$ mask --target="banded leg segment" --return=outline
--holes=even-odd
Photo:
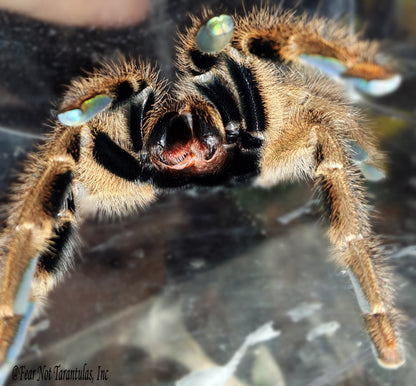
[[[363,189],[358,172],[349,158],[345,156],[345,152],[339,142],[323,130],[318,130],[318,150],[317,155],[318,163],[315,173],[316,183],[323,193],[329,208],[329,216],[330,222],[329,237],[335,248],[337,263],[346,268],[351,278],[365,322],[367,330],[371,338],[379,361],[382,366],[392,368],[399,367],[405,362],[399,326],[401,319],[400,312],[394,308],[391,281],[391,274],[385,264],[385,260],[378,242],[372,232],[369,220],[370,215],[368,206],[365,200]]]
[[[133,62],[109,65],[85,78],[74,82],[64,98],[57,118],[62,124],[56,124],[55,131],[37,153],[30,156],[18,182],[12,192],[7,221],[0,239],[0,297],[2,301],[0,312],[0,372],[3,381],[16,360],[21,348],[36,305],[63,275],[72,262],[71,258],[77,237],[77,229],[81,215],[101,209],[111,214],[125,214],[145,205],[155,198],[154,189],[148,184],[141,182],[141,177],[146,124],[156,104],[164,94],[163,87],[152,70]]]
[[[0,286],[0,297],[2,301],[0,313],[0,352],[1,374],[6,376],[9,368],[16,359],[24,342],[25,334],[34,313],[35,303],[42,298],[53,284],[55,278],[44,270],[39,260],[41,256],[54,248],[53,239],[55,233],[54,229],[58,228],[62,217],[66,217],[67,207],[67,201],[71,191],[75,165],[73,150],[75,134],[73,129],[58,135],[40,149],[38,155],[32,155],[20,179],[21,183],[14,188],[14,202],[10,203],[9,214],[4,231],[0,239],[1,252],[0,257],[1,269]]]
[[[329,213],[329,238],[334,247],[335,262],[349,272],[364,319],[366,327],[375,349],[377,358],[382,366],[390,368],[400,367],[405,362],[404,351],[400,334],[401,313],[393,306],[392,276],[385,263],[385,259],[378,241],[371,228],[370,221],[371,213],[365,198],[365,191],[359,171],[351,157],[348,144],[351,138],[345,138],[343,132],[330,124],[336,120],[332,117],[325,117],[326,122],[316,123],[316,117],[310,121],[307,114],[298,114],[298,124],[294,125],[290,119],[287,123],[289,135],[283,135],[272,143],[266,136],[262,162],[263,167],[256,183],[261,186],[268,186],[284,181],[310,177],[315,179],[317,189],[321,192]],[[363,143],[363,146],[372,148],[372,143]],[[366,138],[357,133],[354,138]]]
[[[34,257],[46,251],[49,246],[48,242],[52,237],[58,214],[61,209],[71,184],[73,168],[75,164],[74,160],[68,155],[63,155],[47,161],[41,169],[39,180],[36,180],[37,172],[35,176],[27,174],[29,181],[19,188],[25,192],[20,192],[20,202],[12,207],[13,212],[10,214],[7,225],[1,239],[2,251],[1,262],[2,260],[1,283],[2,315],[9,315],[14,307],[14,300],[17,294],[21,279]]]
[[[58,120],[74,118],[69,125],[79,127],[82,146],[77,167],[78,182],[84,191],[80,208],[85,214],[96,213],[112,216],[120,216],[132,213],[142,208],[155,199],[154,189],[147,183],[143,182],[143,172],[147,157],[145,143],[155,123],[153,117],[155,110],[159,109],[166,95],[164,83],[158,79],[158,75],[148,64],[137,61],[121,61],[117,63],[107,63],[88,76],[73,82],[62,103]],[[100,100],[109,100],[104,107],[100,105]],[[77,111],[82,111],[77,117]]]

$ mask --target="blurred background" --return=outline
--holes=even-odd
[[[51,294],[46,311],[33,325],[30,341],[19,361],[28,368],[47,367],[75,368],[106,369],[109,379],[94,382],[105,385],[171,385],[192,371],[216,365],[224,365],[253,330],[272,319],[281,337],[248,350],[229,385],[277,386],[290,385],[414,385],[416,377],[415,353],[416,341],[416,118],[416,2],[412,0],[377,1],[329,0],[287,1],[282,6],[338,19],[353,31],[364,31],[364,36],[382,41],[385,52],[398,62],[404,81],[400,89],[390,96],[368,102],[362,106],[388,157],[388,178],[378,183],[368,183],[371,202],[380,214],[375,229],[381,235],[396,272],[397,304],[410,317],[406,333],[409,355],[407,365],[396,371],[383,370],[374,360],[352,287],[346,274],[328,261],[330,250],[321,211],[311,194],[311,184],[282,185],[266,191],[250,188],[192,194],[183,191],[167,195],[138,216],[113,222],[89,220],[81,227],[82,245],[74,269]],[[0,191],[5,194],[21,160],[50,129],[45,123],[54,116],[56,103],[69,80],[98,65],[103,58],[116,58],[122,55],[147,58],[158,65],[164,77],[174,80],[175,32],[187,22],[187,13],[199,12],[203,4],[221,12],[243,10],[242,1],[144,1],[122,0],[116,9],[108,2],[71,3],[71,7],[54,9],[47,1],[0,1],[0,111]],[[244,6],[248,9],[259,2],[245,1]],[[51,385],[61,382],[48,381],[40,384]]]

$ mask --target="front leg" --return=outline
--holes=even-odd
[[[401,313],[394,308],[391,272],[386,265],[386,260],[383,255],[382,248],[370,225],[371,214],[364,195],[365,192],[357,169],[345,151],[346,145],[330,136],[327,132],[320,130],[318,135],[317,164],[315,175],[316,186],[321,190],[329,210],[330,225],[328,234],[331,241],[334,246],[336,262],[348,272],[362,312],[367,330],[372,340],[376,355],[381,365],[385,367],[394,368],[400,367],[404,362],[403,344],[400,334]]]
[[[36,305],[53,285],[63,268],[67,265],[69,256],[72,251],[72,242],[78,222],[74,203],[73,186],[76,164],[72,150],[76,147],[76,128],[61,132],[58,140],[52,140],[43,146],[38,153],[31,156],[27,162],[24,172],[20,177],[20,182],[14,187],[11,201],[8,206],[8,216],[4,230],[0,236],[0,300],[0,383],[5,380],[7,374],[17,357],[23,345],[27,329],[35,312]]]
[[[372,214],[366,199],[366,194],[362,177],[354,159],[354,150],[358,147],[374,156],[368,161],[377,164],[378,156],[373,141],[356,120],[357,114],[347,106],[339,103],[335,108],[333,103],[323,91],[327,89],[324,80],[320,80],[321,87],[306,93],[304,98],[297,99],[302,103],[288,104],[286,119],[282,122],[276,121],[275,127],[280,126],[282,130],[270,130],[265,133],[265,143],[261,157],[261,172],[257,180],[258,186],[270,186],[282,181],[314,178],[316,188],[327,205],[330,224],[328,234],[334,249],[335,262],[349,273],[365,322],[380,364],[385,367],[392,368],[400,367],[404,362],[404,351],[400,328],[402,317],[400,312],[394,308],[392,279],[378,239],[374,234],[371,225]],[[333,90],[332,98],[338,94]]]
[[[154,111],[154,107],[164,97],[163,84],[157,80],[157,74],[142,63],[122,62],[118,64],[108,64],[83,79],[74,81],[64,97],[54,126],[55,130],[27,161],[18,182],[13,189],[7,209],[7,217],[4,230],[0,236],[0,384],[5,380],[23,345],[26,333],[36,309],[59,278],[60,279],[72,263],[72,256],[77,237],[77,228],[85,215],[97,212],[111,216],[124,215],[134,212],[155,200],[156,190],[142,178],[146,155],[143,149],[150,127],[148,120]]]

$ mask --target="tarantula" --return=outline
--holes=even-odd
[[[376,63],[377,44],[360,40],[334,22],[263,7],[243,16],[214,15],[213,11],[204,11],[201,17],[191,17],[190,27],[180,35],[177,57],[178,80],[169,88],[149,63],[140,60],[109,63],[80,79],[73,81],[60,104],[53,131],[35,153],[30,155],[10,198],[8,215],[0,241],[0,340],[1,373],[4,378],[20,352],[26,331],[38,305],[70,265],[78,227],[87,214],[97,212],[112,216],[128,215],[150,204],[163,191],[172,187],[232,185],[246,183],[266,187],[285,181],[312,179],[327,205],[329,214],[329,236],[336,253],[336,262],[349,272],[379,364],[395,369],[404,363],[404,349],[400,331],[401,313],[394,308],[391,281],[379,241],[371,229],[371,214],[362,177],[379,178],[382,160],[372,136],[362,125],[360,115],[344,96],[346,87],[376,96],[395,91],[401,79],[390,67]]]

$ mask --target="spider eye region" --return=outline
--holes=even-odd
[[[234,27],[234,23],[232,17],[228,15],[221,15],[212,18],[202,27],[197,34],[196,39],[196,43],[197,47],[201,52],[208,53],[217,53],[224,49],[226,45],[230,42],[233,34]]]
[[[106,95],[97,95],[94,97],[86,100],[81,104],[80,108],[73,109],[62,113],[58,114],[57,119],[63,124],[67,126],[79,126],[91,120],[98,114],[104,110],[109,107],[112,102],[112,98]]]

